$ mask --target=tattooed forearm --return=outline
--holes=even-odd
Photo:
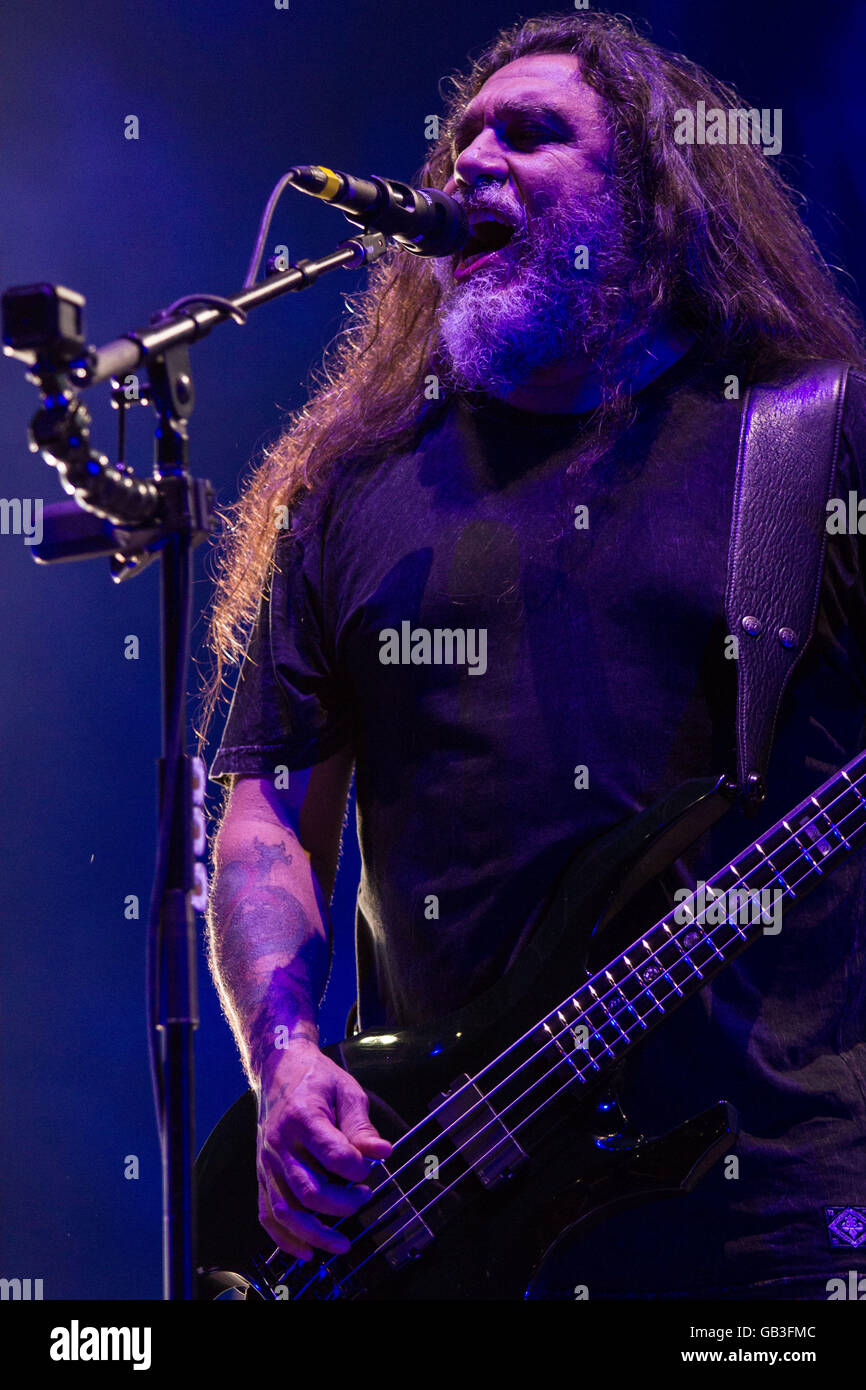
[[[326,983],[329,958],[325,912],[304,854],[289,855],[284,838],[268,844],[255,836],[247,854],[220,862],[212,884],[208,914],[211,970],[251,1079],[258,1074],[269,1055],[289,1038],[305,1037],[317,1042],[316,1009]]]

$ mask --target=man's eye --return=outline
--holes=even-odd
[[[519,127],[510,133],[510,143],[515,144],[532,144],[541,143],[547,139],[551,138],[551,133],[543,127],[526,125]]]
[[[549,142],[557,138],[555,132],[546,126],[538,124],[523,124],[509,128],[507,133],[508,143],[514,147],[532,145]],[[452,144],[452,157],[455,161],[476,136],[472,135],[455,140]]]

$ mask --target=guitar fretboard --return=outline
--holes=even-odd
[[[862,753],[715,875],[552,1012],[521,1043],[531,1043],[533,1054],[542,1043],[553,1044],[583,1080],[624,1054],[634,1042],[709,980],[761,934],[778,934],[788,905],[804,896],[866,837],[866,752]]]
[[[778,935],[784,913],[866,839],[866,754],[865,750],[685,900],[468,1081],[479,1100],[471,1116],[486,1144],[485,1163],[510,1162],[509,1148],[563,1091],[579,1088],[619,1062],[632,1046],[765,932]]]

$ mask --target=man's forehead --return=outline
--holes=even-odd
[[[469,119],[479,119],[484,111],[514,100],[521,103],[524,99],[533,104],[548,104],[560,111],[587,115],[601,112],[602,102],[597,93],[581,79],[579,59],[574,55],[562,53],[544,53],[523,56],[495,70],[461,114],[461,124]]]

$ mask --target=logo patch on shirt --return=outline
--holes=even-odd
[[[848,1206],[825,1208],[830,1246],[860,1247],[866,1245],[866,1208]]]

